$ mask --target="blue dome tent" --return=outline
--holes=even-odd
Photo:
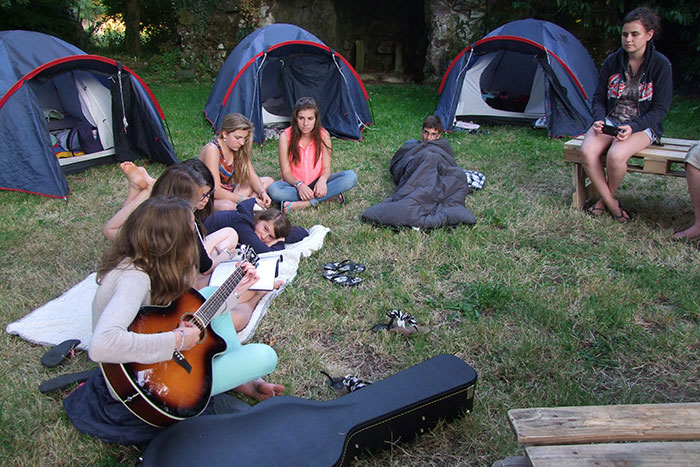
[[[163,113],[149,88],[132,70],[109,58],[86,54],[81,50],[55,37],[37,32],[15,30],[0,32],[0,188],[66,199],[70,191],[64,174],[81,170],[93,165],[110,161],[134,160],[143,156],[168,165],[178,161],[165,131]],[[71,157],[57,158],[57,154]]]
[[[261,143],[265,140],[264,129],[266,125],[284,124],[289,121],[293,105],[300,97],[314,97],[318,103],[321,111],[323,125],[333,136],[359,140],[365,127],[372,122],[366,90],[356,70],[339,54],[330,48],[312,34],[295,25],[279,23],[259,28],[241,41],[228,56],[217,77],[204,110],[205,116],[217,131],[222,119],[227,113],[238,112],[249,118],[254,124],[256,142]]]
[[[482,39],[467,47],[452,61],[443,78],[439,90],[440,97],[435,114],[441,118],[447,130],[451,130],[458,120],[499,123],[533,123],[544,115],[550,136],[580,135],[592,124],[591,102],[597,81],[597,70],[588,52],[578,40],[566,30],[550,22],[532,19],[524,19],[508,23],[492,31]]]

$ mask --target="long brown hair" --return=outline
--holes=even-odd
[[[189,170],[194,182],[197,187],[202,187],[207,186],[212,190],[215,186],[214,180],[210,170],[208,168],[202,161],[197,158],[192,158],[181,163]],[[208,197],[207,203],[203,209],[194,212],[195,218],[201,223],[213,213],[213,191],[212,195]]]
[[[181,164],[177,164],[167,168],[158,178],[154,184],[151,193],[151,197],[160,196],[166,197],[179,198],[191,202],[197,194],[197,183],[193,177],[191,169]]]
[[[106,253],[97,271],[97,282],[100,283],[107,273],[116,268],[125,260],[150,276],[150,293],[151,303],[157,305],[168,304],[189,289],[196,275],[196,267],[199,263],[199,253],[193,230],[192,212],[190,203],[182,199],[157,196],[145,200],[131,213],[120,230],[112,247]]]
[[[223,117],[219,132],[219,136],[223,132],[231,133],[238,130],[244,130],[248,132],[245,142],[237,152],[234,152],[234,172],[233,179],[236,184],[244,184],[248,182],[249,175],[248,170],[248,163],[251,157],[254,128],[252,122],[242,114],[238,113],[230,113]]]
[[[323,143],[322,134],[321,116],[319,107],[316,101],[311,97],[302,97],[296,103],[293,109],[291,117],[291,133],[289,145],[289,150],[290,160],[293,165],[297,165],[300,160],[299,147],[299,143],[302,134],[297,122],[297,118],[300,111],[305,110],[313,110],[315,117],[315,124],[311,134],[311,138],[314,143],[315,149],[315,156],[314,163],[318,162],[320,156]]]

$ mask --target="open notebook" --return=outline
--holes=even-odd
[[[259,290],[270,291],[274,289],[274,283],[279,271],[279,264],[282,260],[282,254],[279,252],[261,253],[256,267],[257,273],[260,278],[257,282],[250,287],[250,290]],[[209,283],[212,286],[220,286],[235,270],[240,260],[235,258],[233,260],[220,263],[213,271]]]

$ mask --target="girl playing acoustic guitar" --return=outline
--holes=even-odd
[[[145,364],[171,361],[176,350],[185,354],[199,343],[200,330],[191,323],[180,320],[176,327],[163,332],[138,334],[129,330],[143,306],[166,306],[184,295],[191,294],[190,285],[196,276],[199,257],[194,231],[194,220],[191,203],[177,198],[153,197],[140,204],[127,219],[118,234],[115,242],[104,258],[97,272],[98,287],[93,303],[93,335],[89,347],[89,356],[93,361],[114,364],[136,362]],[[265,382],[261,377],[272,372],[278,362],[273,348],[263,344],[239,345],[229,310],[236,304],[237,300],[258,278],[254,266],[242,262],[239,281],[226,301],[226,311],[211,320],[211,328],[227,343],[227,350],[211,359],[211,396],[233,389],[260,400],[280,395],[285,387]],[[79,430],[109,442],[140,444],[148,441],[159,429],[145,423],[129,411],[116,397],[114,389],[108,387],[102,373],[96,372],[63,402],[68,415]]]

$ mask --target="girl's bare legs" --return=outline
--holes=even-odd
[[[258,303],[267,292],[268,291],[256,290],[248,290],[241,295],[236,306],[231,309],[231,315],[234,326],[237,331],[243,330],[248,323]],[[284,283],[283,281],[275,281],[274,288],[276,290],[280,288]]]
[[[610,192],[610,198],[604,200],[609,212],[616,217],[622,215],[619,203],[615,200],[614,196],[622,181],[627,172],[627,164],[629,159],[635,154],[648,146],[651,142],[648,136],[643,132],[636,132],[623,141],[614,140],[608,152],[606,163],[608,180],[607,184]]]
[[[138,166],[129,161],[120,163],[120,167],[126,176],[128,181],[128,190],[126,199],[124,204],[127,204],[143,190],[150,190],[155,182],[155,179],[149,175],[144,167]]]
[[[627,161],[636,153],[650,144],[648,136],[642,132],[634,133],[624,141],[615,140],[612,136],[601,134],[596,134],[593,128],[589,128],[581,148],[583,166],[593,185],[600,194],[600,198],[592,208],[593,212],[602,212],[606,209],[615,217],[619,217],[621,213],[620,205],[614,196],[622,181],[627,171]],[[606,165],[604,170],[600,157],[607,149]],[[607,178],[605,172],[607,168]]]
[[[231,259],[225,249],[234,254],[238,241],[238,234],[232,227],[225,227],[207,235],[204,241],[205,248],[208,254],[215,264]]]
[[[145,200],[149,198],[155,179],[151,177],[143,167],[136,166],[131,162],[122,162],[120,167],[126,176],[128,181],[128,189],[127,196],[121,209],[105,224],[103,232],[106,238],[110,240],[114,240],[121,227],[133,210]]]
[[[225,199],[217,199],[215,200],[214,201],[214,210],[217,211],[236,210],[237,208],[237,203],[233,201]]]
[[[689,164],[686,164],[686,176],[691,199],[693,206],[695,217],[695,223],[689,228],[674,234],[673,238],[677,240],[684,239],[688,239],[700,236],[700,170]]]

